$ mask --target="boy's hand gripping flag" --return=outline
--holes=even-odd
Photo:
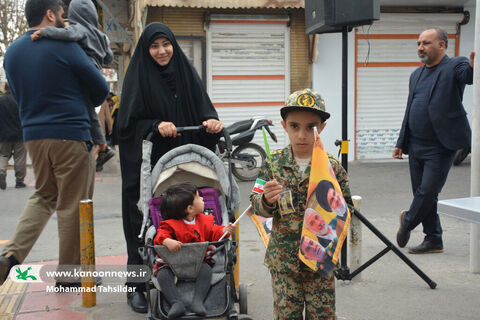
[[[330,274],[337,263],[341,248],[346,237],[351,216],[334,173],[332,169],[327,155],[319,136],[315,131],[315,141],[312,155],[310,176],[306,207],[299,251],[299,257],[305,264],[315,271],[326,274]]]

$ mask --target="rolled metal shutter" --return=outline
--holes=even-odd
[[[410,74],[421,64],[416,53],[417,45],[417,39],[420,33],[433,26],[441,27],[448,32],[449,36],[447,55],[455,56],[457,45],[457,23],[463,19],[463,14],[382,14],[381,19],[372,25],[359,28],[355,35],[356,51],[355,76],[356,84],[355,145],[356,159],[391,159],[392,152],[397,140],[405,110],[408,96],[408,87]]]
[[[280,110],[290,90],[289,61],[289,29],[287,25],[288,19],[284,17],[256,16],[218,16],[212,15],[207,35],[207,86],[212,101],[216,108],[220,118],[227,126],[236,121],[248,119],[254,116],[264,116],[276,124],[271,130],[278,136],[278,143],[270,142],[271,149],[280,148],[288,144],[288,140],[280,124]],[[258,131],[253,141],[263,147],[263,135]]]

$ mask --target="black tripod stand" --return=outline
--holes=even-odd
[[[377,260],[391,250],[411,268],[429,285],[431,289],[435,289],[437,284],[433,281],[409,259],[356,209],[354,209],[352,213],[382,241],[388,246],[357,269],[351,272],[347,264],[347,246],[345,242],[341,251],[341,266],[335,273],[337,279],[342,280],[350,280]],[[342,165],[348,172],[348,145],[347,116],[348,112],[347,103],[347,83],[348,75],[347,71],[348,43],[348,26],[343,26],[342,31],[342,139],[341,143]]]

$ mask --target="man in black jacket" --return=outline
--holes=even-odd
[[[448,35],[443,29],[434,28],[423,31],[420,35],[417,43],[418,47],[417,51],[420,59],[424,64],[412,73],[409,84],[409,94],[406,111],[396,146],[393,152],[393,158],[402,159],[402,154],[409,154],[409,161],[411,180],[414,197],[409,210],[402,211],[400,215],[400,225],[397,235],[397,242],[400,247],[406,246],[410,236],[410,231],[422,222],[425,239],[420,245],[409,249],[409,253],[424,253],[443,252],[442,230],[437,210],[438,195],[441,191],[445,183],[455,155],[456,150],[471,146],[471,131],[462,102],[465,85],[473,83],[473,71],[474,51],[470,55],[470,59],[463,57],[449,58],[446,54],[448,43]]]
[[[13,154],[14,162],[14,166],[16,181],[15,188],[21,188],[25,187],[24,179],[26,175],[26,151],[23,144],[22,129],[19,116],[18,107],[10,91],[7,83],[5,83],[5,94],[0,97],[0,180],[0,189],[6,189],[6,171],[9,160]]]

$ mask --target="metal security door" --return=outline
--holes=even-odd
[[[288,140],[280,124],[281,117],[279,111],[289,93],[290,82],[289,71],[289,29],[287,25],[288,18],[263,17],[251,16],[244,17],[232,16],[212,16],[207,35],[207,86],[212,101],[216,108],[220,118],[227,126],[236,121],[248,119],[255,116],[263,116],[275,123],[272,129],[279,139],[278,143],[270,142],[271,149],[280,148],[288,144]],[[258,131],[253,142],[264,146],[262,134]]]

